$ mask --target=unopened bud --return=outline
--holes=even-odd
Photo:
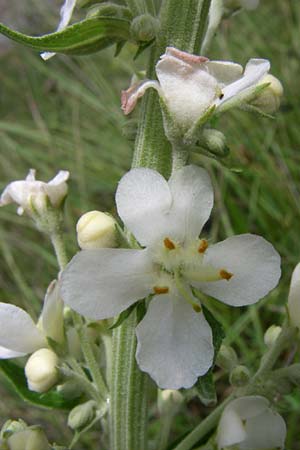
[[[266,330],[266,331],[264,335],[264,342],[266,346],[270,348],[275,342],[280,334],[282,329],[280,326],[272,325]]]
[[[74,430],[82,429],[87,425],[94,419],[96,411],[96,402],[92,400],[79,405],[72,409],[68,417],[68,426]]]
[[[238,365],[238,358],[236,353],[232,347],[224,344],[222,344],[217,355],[216,364],[221,368],[227,371],[232,371],[233,368]]]
[[[57,368],[58,361],[59,361],[57,356],[51,349],[43,348],[33,353],[28,360],[25,367],[25,373],[29,389],[36,392],[42,393],[47,391],[57,382],[59,375]]]
[[[250,104],[258,108],[265,113],[270,114],[274,113],[279,109],[282,96],[283,96],[283,87],[281,83],[277,78],[270,74],[267,74],[259,83],[260,86],[266,83],[271,83],[264,88]]]
[[[9,450],[50,450],[50,446],[44,432],[40,427],[36,426],[32,426],[22,431],[16,433],[11,436],[7,439],[7,442]]]
[[[155,38],[158,31],[159,25],[159,21],[155,18],[149,14],[144,14],[134,18],[131,25],[131,34],[133,39],[137,42],[146,42],[150,41]]]
[[[91,211],[81,216],[76,226],[78,243],[81,249],[113,248],[117,246],[117,240],[116,221],[109,215],[99,211]]]
[[[204,129],[197,144],[210,152],[219,157],[223,157],[228,155],[229,149],[226,144],[226,139],[225,135],[221,132],[215,129]]]
[[[91,7],[88,12],[86,17],[88,18],[103,17],[113,17],[123,19],[132,20],[132,14],[129,8],[128,8],[124,6],[109,2],[105,2],[101,4],[97,4]]]
[[[238,387],[242,387],[248,384],[248,383],[250,379],[250,373],[247,367],[242,365],[238,365],[231,371],[230,376],[230,381],[231,385]]]

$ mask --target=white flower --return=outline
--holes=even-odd
[[[66,182],[69,177],[69,171],[59,171],[57,175],[51,180],[48,183],[34,179],[36,171],[34,169],[30,169],[28,174],[25,180],[12,181],[4,190],[0,198],[0,206],[3,206],[12,203],[19,205],[18,212],[21,215],[25,211],[30,212],[33,206],[37,211],[41,212],[45,209],[47,198],[53,207],[59,207],[67,194],[68,188]]]
[[[269,401],[265,398],[260,396],[249,396],[242,397],[232,401],[225,409],[222,414],[219,425],[217,435],[218,450],[222,450],[235,445],[236,450],[262,450],[283,449],[286,435],[286,426],[282,417],[277,413],[271,409]]]
[[[12,304],[4,303],[0,303],[0,359],[8,359],[26,355],[42,348],[47,347],[47,336],[57,342],[62,343],[64,338],[63,329],[63,304],[61,299],[58,294],[58,286],[55,280],[50,284],[45,297],[42,313],[37,324],[35,324],[27,312],[20,308]]]
[[[270,69],[269,61],[262,59],[250,59],[244,70],[239,64],[227,61],[211,61],[204,57],[190,54],[168,46],[156,66],[156,72],[159,82],[152,80],[146,80],[132,86],[126,91],[122,91],[122,108],[125,114],[129,114],[134,108],[138,99],[143,96],[146,90],[151,87],[157,90],[176,122],[185,129],[190,127],[197,121],[213,106],[220,110],[228,101],[251,92]]]
[[[141,369],[149,373],[160,387],[171,389],[193,386],[199,376],[207,372],[213,361],[213,346],[211,329],[192,291],[191,286],[229,305],[238,306],[253,304],[275,287],[280,276],[280,257],[271,245],[260,237],[248,234],[229,238],[215,245],[209,246],[207,240],[197,238],[210,214],[213,204],[213,192],[209,176],[204,169],[191,165],[175,172],[168,182],[157,172],[146,168],[133,169],[122,178],[117,189],[116,200],[119,215],[127,227],[145,249],[103,249],[82,251],[74,257],[62,275],[61,295],[64,301],[72,308],[85,316],[96,320],[115,316],[140,299],[153,295],[147,313],[136,329],[138,344],[136,358]]]
[[[288,308],[290,321],[293,326],[300,328],[300,263],[298,263],[295,268],[293,272],[290,285],[290,289],[288,299]]]
[[[71,19],[76,3],[77,0],[65,0],[65,1],[61,8],[60,13],[60,21],[56,31],[61,31],[65,29],[68,25]],[[54,56],[57,53],[51,52],[43,52],[41,55],[42,59],[47,60]]]

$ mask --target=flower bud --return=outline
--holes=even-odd
[[[242,365],[238,365],[231,371],[230,376],[230,382],[233,386],[240,387],[247,385],[250,379],[250,373],[247,367]]]
[[[78,243],[81,249],[113,248],[117,246],[117,240],[116,221],[109,215],[99,211],[91,211],[81,216],[76,226]]]
[[[32,426],[27,428],[12,435],[7,439],[8,449],[11,450],[50,450],[50,446],[44,432],[40,427],[36,426]]]
[[[216,364],[221,368],[227,371],[231,371],[234,367],[238,365],[238,358],[235,351],[234,350],[231,346],[229,346],[222,344],[217,355]]]
[[[266,331],[264,335],[264,342],[266,346],[270,348],[275,342],[280,334],[282,329],[280,326],[272,325],[266,330]]]
[[[43,348],[33,353],[28,360],[25,367],[25,373],[29,389],[36,392],[42,393],[47,391],[57,382],[59,375],[57,368],[58,361],[59,361],[57,356],[51,349]]]
[[[298,263],[295,268],[293,272],[290,285],[290,289],[288,299],[288,307],[289,317],[291,325],[300,328],[300,263]]]
[[[221,132],[215,129],[204,129],[200,136],[200,140],[198,141],[198,145],[199,145],[210,152],[219,157],[223,157],[228,155],[229,150],[226,144],[226,139],[225,135]]]
[[[155,18],[149,14],[144,14],[134,18],[131,25],[131,34],[133,39],[137,42],[146,42],[150,41],[155,38],[159,27],[159,21]]]
[[[281,83],[277,78],[270,74],[268,74],[259,82],[259,86],[266,83],[271,83],[261,91],[253,101],[251,101],[251,105],[256,107],[265,113],[270,114],[274,113],[279,109],[282,95],[283,95],[283,87]]]
[[[92,400],[88,401],[88,402],[78,405],[74,408],[73,408],[69,414],[68,419],[68,426],[74,430],[81,429],[83,428],[91,422],[95,416],[96,408],[96,402]]]

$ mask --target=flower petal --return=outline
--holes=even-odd
[[[61,6],[60,15],[61,19],[58,26],[56,31],[60,31],[66,28],[68,25],[70,21],[76,4],[76,0],[65,0],[65,1],[62,7]],[[47,60],[54,56],[57,53],[51,52],[43,52],[41,55],[42,59]]]
[[[136,328],[138,343],[136,357],[140,369],[148,373],[153,378],[160,388],[175,389],[188,388],[195,384],[198,377],[205,374],[212,365],[214,352],[211,329],[202,312],[197,314],[183,298],[165,294],[153,297],[146,315]]]
[[[148,245],[158,240],[159,238],[168,236],[168,222],[166,219],[166,215],[171,207],[172,199],[168,183],[159,173],[153,170],[141,168],[131,170],[123,176],[119,184],[116,195],[116,202],[119,215],[128,229],[132,232],[141,245]]]
[[[289,317],[292,325],[300,328],[300,263],[298,263],[295,268],[293,272],[290,285],[290,289],[288,299],[288,303]]]
[[[261,237],[249,234],[244,234],[231,237],[223,241],[208,248],[205,253],[203,263],[211,265],[216,268],[226,270],[234,275],[228,280],[209,282],[192,283],[203,292],[221,301],[226,304],[234,306],[240,306],[253,304],[266,295],[276,286],[281,275],[280,262],[280,257],[272,245]]]
[[[169,181],[169,185],[173,200],[172,206],[170,210],[169,225],[170,230],[168,236],[175,239],[185,242],[190,239],[197,238],[210,215],[213,205],[213,190],[209,174],[203,169],[194,165],[189,165],[175,172],[171,177]]]
[[[158,91],[159,95],[161,93],[160,86],[158,82],[153,80],[144,80],[144,81],[131,85],[127,90],[123,90],[121,94],[121,108],[126,116],[131,113],[135,107],[138,99],[144,95],[146,90],[150,88],[153,88]]]
[[[0,359],[9,359],[24,356],[27,354],[23,352],[16,352],[1,346],[0,347]]]
[[[143,298],[148,295],[155,284],[155,276],[151,261],[146,250],[112,249],[99,249],[97,250],[87,250],[79,252],[71,261],[63,272],[61,280],[61,295],[65,303],[81,314],[89,318],[97,320],[112,317],[120,313],[138,300]]]
[[[228,61],[209,61],[205,64],[210,74],[216,78],[219,84],[224,85],[224,86],[237,80],[242,76],[243,71],[243,67],[239,64]]]
[[[267,449],[274,449],[272,448],[280,449],[284,448],[284,446],[286,435],[286,425],[282,417],[277,413],[268,408],[261,414],[247,420],[245,426],[247,437],[240,445],[240,450]]]
[[[244,75],[238,80],[226,86],[222,91],[224,95],[218,104],[220,104],[225,102],[234,96],[247,89],[253,87],[266,75],[270,68],[270,61],[263,59],[250,59],[245,68]]]
[[[65,182],[69,179],[70,174],[69,171],[61,170],[60,170],[54,178],[50,180],[47,184],[53,186],[57,186]]]
[[[237,413],[232,409],[228,409],[226,408],[223,413],[220,420],[217,433],[217,439],[218,449],[222,450],[228,447],[242,442],[246,437],[246,432],[241,419]]]
[[[0,303],[0,345],[11,351],[19,353],[31,353],[44,346],[47,346],[46,340],[42,334],[38,329],[29,315],[22,309],[14,305],[5,303]]]
[[[59,292],[59,288],[58,284],[55,279],[49,286],[47,290],[44,302],[43,309],[39,321],[41,325],[45,335],[50,338],[59,343],[63,343],[64,339],[63,311],[63,303],[60,297]]]

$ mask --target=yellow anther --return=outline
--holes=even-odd
[[[233,274],[223,269],[221,269],[219,273],[221,278],[226,280],[229,281],[233,276]]]
[[[154,286],[153,289],[154,293],[158,295],[163,294],[165,294],[169,292],[169,287],[164,287]]]
[[[164,242],[165,247],[170,250],[174,250],[176,247],[172,240],[171,240],[167,237],[166,237],[163,242]]]
[[[204,253],[208,247],[208,241],[204,239],[202,239],[201,241],[200,239],[198,250],[199,253]]]
[[[201,306],[198,304],[194,303],[192,306],[193,308],[196,313],[200,313],[202,310]]]

